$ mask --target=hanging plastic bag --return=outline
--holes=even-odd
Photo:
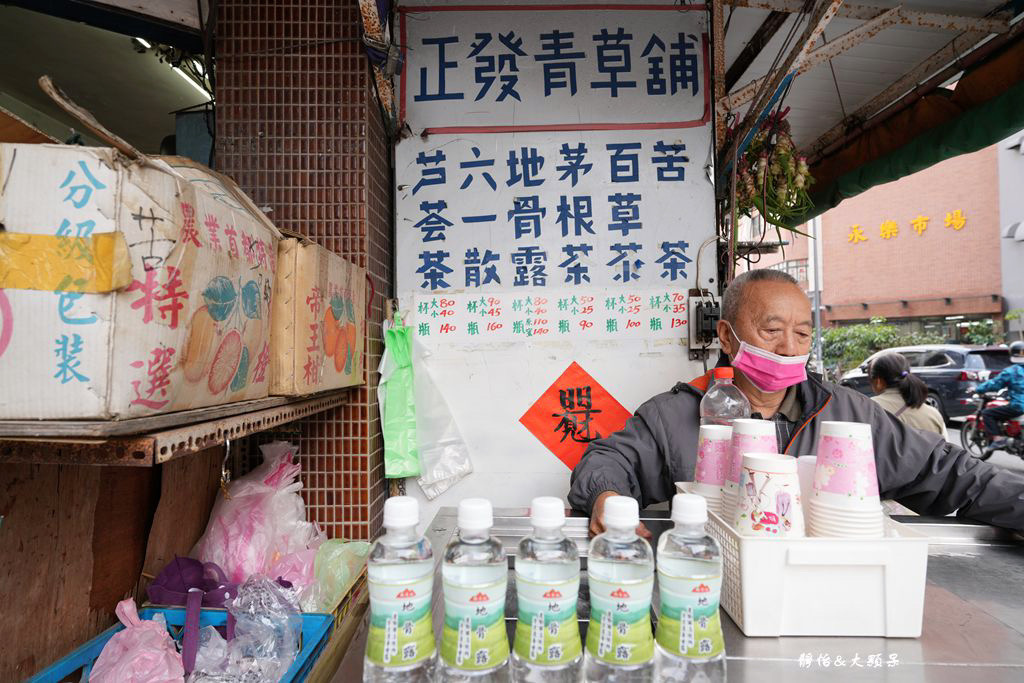
[[[430,353],[419,343],[413,343],[413,363],[415,370],[415,391],[417,443],[423,469],[418,483],[429,501],[435,498],[473,471],[468,448],[464,440],[446,401],[432,378],[428,360]]]
[[[412,329],[403,324],[401,319],[396,313],[394,325],[385,325],[384,338],[385,348],[378,371],[381,375],[378,387],[378,398],[384,443],[385,478],[401,478],[420,475],[421,465],[417,447],[416,422],[416,409],[412,361]]]
[[[315,581],[310,589],[303,597],[301,605],[305,611],[318,612],[332,612],[348,592],[359,576],[366,563],[371,544],[363,541],[348,541],[333,539],[323,543],[317,551],[315,562]]]
[[[190,554],[204,562],[213,562],[223,568],[231,582],[240,582],[255,574],[267,574],[284,556],[308,549],[320,535],[315,525],[306,521],[304,503],[299,493],[303,483],[297,479],[301,467],[294,462],[295,447],[284,442],[275,442],[259,447],[265,459],[262,465],[230,484],[227,497],[219,497],[213,508],[206,530]]]
[[[184,671],[182,660],[168,631],[163,614],[156,614],[152,620],[140,620],[133,598],[118,602],[115,612],[125,629],[113,635],[104,647],[93,666],[89,679],[90,683],[183,683]]]

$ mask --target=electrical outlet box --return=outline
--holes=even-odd
[[[706,296],[691,296],[688,301],[689,321],[689,347],[691,351],[698,351],[702,349],[719,349],[720,345],[716,331],[717,323],[721,316],[721,305],[719,300]]]

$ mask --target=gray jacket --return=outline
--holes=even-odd
[[[871,424],[881,497],[893,499],[922,515],[946,515],[957,510],[959,516],[1019,531],[1024,530],[1024,475],[978,460],[964,450],[933,433],[919,431],[906,426],[865,395],[812,376],[798,386],[804,413],[784,453],[795,455],[815,454],[821,421],[851,421]],[[598,494],[609,490],[638,499],[642,507],[670,499],[675,492],[674,481],[693,481],[699,423],[699,404],[704,392],[690,384],[681,383],[644,403],[621,431],[592,442],[572,474],[568,499],[574,509],[589,513]]]

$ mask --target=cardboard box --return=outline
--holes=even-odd
[[[366,296],[366,275],[364,270],[308,240],[289,238],[280,240],[273,310],[271,393],[281,395],[299,395],[363,384]]]
[[[270,316],[279,232],[231,180],[187,159],[170,157],[131,163],[112,149],[69,146],[0,144],[0,291],[0,418],[126,418],[267,397],[270,377]]]

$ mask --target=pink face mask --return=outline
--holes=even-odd
[[[799,356],[782,356],[751,345],[739,339],[730,323],[729,328],[741,346],[730,362],[734,368],[740,370],[755,387],[765,392],[776,392],[797,384],[807,379],[806,368],[810,354]]]

